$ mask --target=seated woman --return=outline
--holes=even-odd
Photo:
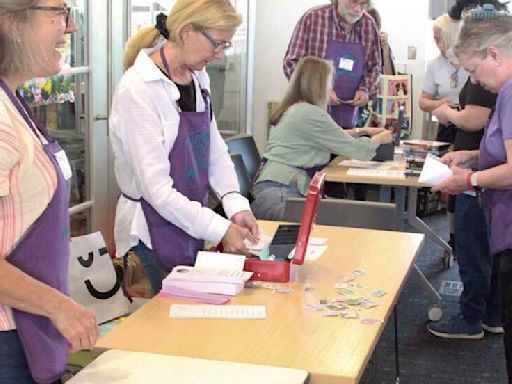
[[[360,160],[369,160],[375,155],[376,149],[380,144],[392,142],[392,133],[382,128],[364,128],[352,130],[343,130],[330,116],[327,111],[333,76],[332,62],[309,56],[301,59],[291,78],[287,93],[270,118],[271,129],[270,137],[263,155],[263,162],[252,190],[254,199],[251,208],[258,219],[279,220],[283,218],[286,198],[305,196],[309,182],[315,171],[323,168],[328,162],[332,153]],[[353,138],[350,133],[356,134],[360,132],[372,136]]]

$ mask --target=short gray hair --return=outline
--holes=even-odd
[[[27,24],[29,20],[28,8],[36,4],[38,0],[0,0],[0,75],[4,76],[8,76],[28,67],[32,51],[25,37],[28,35]]]
[[[495,46],[501,49],[505,49],[510,50],[512,45],[512,16],[508,15],[503,15],[495,18],[481,19],[465,19],[464,21],[454,48],[455,53],[459,58],[463,57],[467,58],[476,57],[480,57],[484,58],[487,54],[487,49],[491,46]]]

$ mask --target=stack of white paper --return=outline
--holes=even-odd
[[[245,282],[252,276],[252,272],[247,272],[243,271],[245,256],[226,254],[222,254],[211,252],[199,252],[194,267],[188,266],[176,266],[166,278],[162,281],[162,291],[164,293],[172,287],[176,287],[202,293],[210,293],[234,296],[241,292],[244,287]]]

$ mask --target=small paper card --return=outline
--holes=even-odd
[[[233,319],[266,319],[266,306],[236,305],[227,305],[223,306],[209,305],[196,305],[174,304],[170,308],[169,316],[173,318],[210,318]]]

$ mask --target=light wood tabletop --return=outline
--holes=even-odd
[[[368,176],[350,175],[347,173],[350,167],[340,166],[339,163],[346,158],[338,156],[329,163],[322,171],[326,174],[325,179],[327,181],[347,183],[357,183],[390,186],[399,186],[419,188],[424,187],[431,187],[429,186],[418,182],[418,176],[397,177],[387,176],[383,177],[375,176]],[[395,169],[404,169],[405,164],[401,164]]]
[[[93,353],[98,354],[107,349],[118,349],[217,360],[301,369],[310,372],[310,383],[357,383],[391,312],[413,263],[424,243],[424,235],[418,234],[338,227],[316,226],[312,236],[328,238],[328,248],[318,260],[305,262],[303,266],[294,266],[292,282],[280,285],[294,288],[292,294],[276,293],[267,289],[246,288],[241,294],[231,300],[231,304],[246,305],[265,305],[267,317],[263,320],[178,319],[169,317],[170,305],[182,301],[156,297],[122,322],[119,326],[98,341]],[[322,312],[315,312],[305,307],[307,296],[312,294],[317,302],[321,299],[329,300],[338,295],[333,285],[339,282],[356,269],[362,269],[367,273],[354,280],[363,286],[360,293],[378,289],[385,291],[386,295],[374,300],[380,303],[377,307],[361,310],[359,319],[347,319],[322,316]],[[278,222],[259,222],[263,232],[272,233],[276,229]],[[381,319],[382,323],[367,325],[360,323],[363,318]],[[311,293],[304,293],[306,284],[315,290]]]

